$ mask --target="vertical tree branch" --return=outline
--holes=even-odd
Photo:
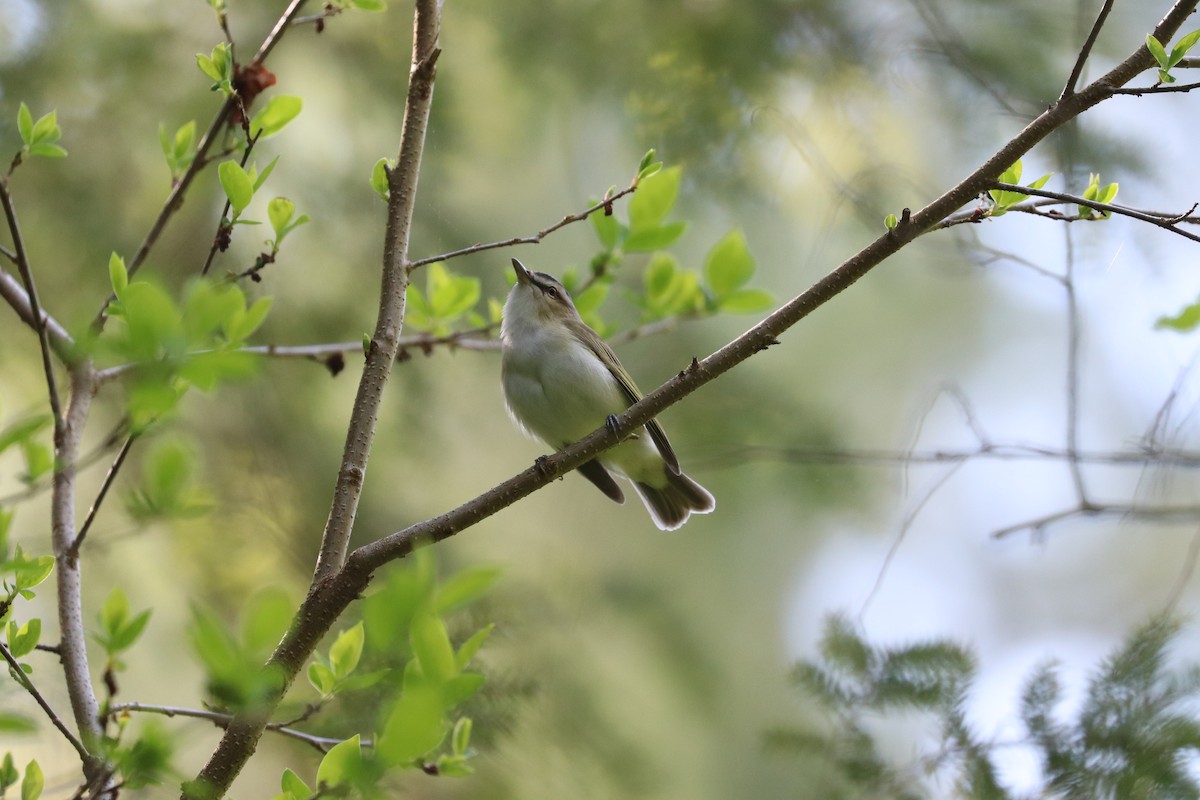
[[[417,0],[415,11],[413,53],[397,167],[388,173],[390,191],[384,249],[381,293],[377,323],[367,354],[349,424],[343,456],[313,578],[318,581],[332,576],[343,564],[360,498],[383,391],[395,360],[405,312],[405,295],[409,274],[408,248],[420,166],[432,97],[436,61],[440,52],[437,47],[440,24],[441,0]]]
[[[90,783],[105,769],[104,761],[97,756],[102,735],[99,717],[99,706],[91,680],[86,650],[82,603],[82,576],[78,560],[72,555],[71,546],[75,539],[75,514],[74,505],[78,456],[83,432],[96,388],[94,367],[86,360],[72,366],[70,373],[70,394],[60,436],[56,436],[56,471],[54,476],[51,513],[53,550],[56,560],[57,603],[61,637],[59,650],[72,711],[81,740],[92,757],[84,760],[84,773]]]
[[[432,98],[442,0],[416,0],[412,60],[397,167],[389,172],[390,189],[378,321],[369,348],[349,423],[344,453],[310,591],[287,634],[268,663],[283,678],[271,706],[278,702],[321,638],[370,581],[370,570],[342,567],[361,492],[383,392],[395,358],[404,317],[409,266],[407,256],[416,189]],[[270,708],[236,714],[196,780],[184,785],[183,798],[221,798],[255,750],[267,722]]]

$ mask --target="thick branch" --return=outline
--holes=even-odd
[[[69,399],[61,436],[56,437],[56,471],[54,476],[51,513],[53,550],[56,560],[55,572],[60,633],[60,655],[75,722],[84,746],[92,754],[100,752],[102,733],[99,718],[99,706],[90,677],[85,641],[82,596],[82,577],[78,561],[71,553],[71,546],[75,539],[75,514],[74,505],[79,447],[95,390],[95,375],[90,361],[84,361],[72,366]],[[94,755],[84,760],[84,772],[90,783],[105,770],[101,759]]]
[[[347,431],[347,438],[315,571],[315,580],[322,580],[334,574],[343,564],[361,493],[383,392],[397,353],[405,311],[405,295],[410,267],[407,256],[418,178],[432,98],[440,23],[440,0],[419,0],[416,4],[412,61],[397,167],[388,174],[390,192],[379,310],[376,327],[370,343]]]

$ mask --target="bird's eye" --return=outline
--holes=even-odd
[[[546,295],[555,300],[558,296],[558,292],[557,289],[551,286],[552,287],[547,287],[543,290]]]

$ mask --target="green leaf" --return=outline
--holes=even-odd
[[[99,619],[102,631],[109,636],[113,636],[125,623],[128,618],[130,609],[127,597],[120,587],[114,587],[100,610]]]
[[[15,509],[5,509],[0,506],[0,568],[8,561],[9,547],[9,537],[10,527],[15,514]]]
[[[644,230],[658,227],[673,207],[676,201],[681,183],[682,170],[679,166],[661,171],[642,180],[629,205],[630,228],[633,233]]]
[[[422,672],[431,679],[442,683],[456,673],[455,657],[445,625],[441,618],[430,610],[415,614],[410,631],[410,644]]]
[[[15,620],[8,620],[7,633],[8,648],[13,656],[19,658],[32,652],[40,639],[41,629],[41,618],[33,618],[18,628]]]
[[[574,298],[575,305],[581,316],[586,317],[596,313],[607,298],[610,287],[606,282],[598,281],[590,286]]]
[[[388,176],[388,170],[395,168],[396,164],[393,159],[384,158],[380,158],[373,167],[370,179],[370,184],[373,190],[383,199],[387,201],[390,194],[390,186]]]
[[[286,231],[287,227],[295,212],[295,203],[286,197],[277,197],[268,202],[268,215],[269,221],[277,237],[281,239]]]
[[[19,477],[27,484],[32,484],[39,478],[49,473],[53,467],[53,456],[49,447],[43,443],[30,439],[25,439],[20,445],[25,464],[25,473]]]
[[[218,172],[220,183],[230,203],[235,215],[240,214],[248,205],[252,198],[254,190],[253,181],[241,165],[235,161],[230,160],[219,165]]]
[[[21,800],[38,800],[42,792],[44,785],[44,779],[42,771],[36,760],[31,760],[27,766],[25,771],[25,775],[21,785]]]
[[[454,665],[456,669],[462,671],[483,645],[496,625],[491,624],[474,633],[462,645],[455,654]]]
[[[716,243],[706,256],[705,273],[709,285],[714,295],[719,301],[730,295],[749,281],[755,270],[755,263],[747,247],[744,235],[740,228],[736,228]]]
[[[430,265],[427,277],[427,295],[433,318],[446,322],[454,320],[476,304],[481,296],[481,283],[479,279],[467,276],[458,276],[451,273],[441,261]]]
[[[241,634],[243,643],[248,651],[253,654],[267,654],[277,645],[286,631],[292,616],[293,603],[288,592],[278,586],[266,588],[255,593],[250,599],[243,617]]]
[[[332,693],[336,685],[336,679],[329,667],[319,662],[313,662],[308,666],[307,675],[310,683],[322,696],[326,696]]]
[[[1200,300],[1185,307],[1174,316],[1162,316],[1155,322],[1155,329],[1169,329],[1181,332],[1193,331],[1200,323]]]
[[[14,423],[0,431],[0,453],[10,447],[27,441],[33,436],[48,426],[53,418],[49,415],[41,414],[31,416]]]
[[[54,558],[48,555],[32,558],[25,557],[19,546],[14,559],[8,563],[7,568],[12,572],[14,588],[18,590],[26,590],[34,588],[44,581],[52,572],[54,565]]]
[[[229,325],[225,332],[229,342],[239,344],[256,332],[264,321],[273,304],[273,299],[269,297],[264,297],[259,299],[243,314],[237,319],[236,324]]]
[[[478,692],[485,683],[485,676],[478,673],[465,672],[454,676],[441,685],[443,708],[448,710],[464,702]]]
[[[623,249],[628,252],[650,252],[667,247],[678,239],[686,230],[689,224],[685,221],[677,221],[656,227],[637,230],[629,234],[623,243]]]
[[[295,96],[282,95],[273,97],[264,107],[253,116],[250,125],[251,137],[268,138],[278,133],[302,111],[302,98]]]
[[[614,215],[599,211],[591,214],[589,218],[596,234],[603,248],[607,251],[613,250],[620,241],[621,225]]]
[[[0,793],[2,793],[17,782],[20,776],[18,771],[15,766],[11,752],[7,752],[0,764]]]
[[[63,158],[67,157],[68,153],[64,148],[56,144],[44,142],[41,142],[30,146],[29,151],[32,155],[48,158]]]
[[[898,219],[895,214],[888,214],[884,220],[886,229],[890,231],[895,229],[898,224]]]
[[[656,152],[654,148],[650,148],[644,155],[638,165],[638,172],[639,174],[654,162]]]
[[[41,143],[50,143],[58,141],[61,137],[61,131],[58,126],[56,111],[52,111],[39,119],[33,126],[28,144],[32,147]]]
[[[1048,181],[1052,177],[1054,173],[1048,173],[1029,184],[1028,183],[1029,188],[1037,189],[1041,189]]]
[[[362,760],[359,735],[354,736],[334,746],[325,754],[318,768],[316,778],[318,787],[337,787],[351,782],[361,769]]]
[[[436,763],[439,776],[452,777],[465,777],[474,774],[474,768],[466,762],[465,758],[460,756],[452,756],[443,754],[439,756]]]
[[[1149,33],[1146,38],[1146,45],[1148,50],[1156,60],[1160,68],[1165,69],[1169,69],[1169,58],[1163,46],[1156,37]]]
[[[1200,39],[1200,28],[1183,37],[1175,46],[1172,51],[1169,58],[1167,67],[1168,69],[1175,66],[1186,56],[1188,52]]]
[[[249,175],[253,183],[253,189],[255,192],[263,185],[278,163],[280,156],[275,156],[263,170],[261,174],[257,174],[255,169],[252,165]]]
[[[128,273],[123,259],[115,252],[110,254],[109,265],[109,271],[110,283],[114,294],[119,298],[128,285]]]
[[[433,609],[438,613],[445,613],[477,601],[491,590],[498,582],[501,576],[501,569],[497,567],[475,567],[462,570],[445,582],[437,591]]]
[[[36,724],[29,718],[15,713],[0,711],[0,733],[9,734],[24,734],[31,733],[37,730]],[[6,754],[5,769],[0,769],[0,795],[9,786],[16,782],[16,777],[15,767],[12,772],[12,780],[6,782],[5,778],[9,774],[5,770],[12,767],[11,760],[11,754]]]
[[[385,0],[351,0],[352,6],[357,9],[372,12],[382,12],[386,10],[386,4]]]
[[[409,764],[437,747],[444,737],[446,727],[443,715],[443,706],[440,694],[435,686],[419,685],[405,691],[393,708],[378,738],[377,751],[386,763],[395,765]]]
[[[33,136],[33,122],[31,113],[27,105],[22,101],[19,106],[17,121],[18,123],[18,130],[23,143],[26,145],[30,144]]]
[[[289,768],[284,770],[281,780],[281,787],[285,794],[289,794],[297,800],[306,800],[312,795],[312,791],[307,785],[295,772]]]
[[[350,629],[340,632],[329,652],[330,666],[335,678],[342,679],[350,675],[357,666],[362,653],[364,641],[364,627],[361,621]]]
[[[774,297],[768,292],[757,289],[739,289],[721,299],[718,303],[718,309],[723,312],[736,314],[745,313],[754,313],[772,307],[774,303]]]
[[[469,745],[472,728],[472,720],[468,717],[462,717],[455,724],[452,732],[451,741],[452,750],[455,755],[461,756],[466,755]]]

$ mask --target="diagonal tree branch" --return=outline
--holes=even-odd
[[[57,437],[62,425],[62,411],[52,357],[52,350],[47,329],[46,317],[43,313],[20,227],[9,190],[7,177],[0,179],[0,204],[3,208],[8,228],[13,240],[17,267],[23,283],[27,302],[33,319],[33,327],[38,336],[44,373]]]
[[[0,642],[0,654],[8,665],[12,676],[26,690],[39,706],[54,726],[72,746],[81,757],[85,759],[89,758],[89,754],[80,741],[66,725],[49,704],[28,675],[22,669],[20,664],[4,644]]]
[[[347,449],[315,579],[291,626],[266,666],[283,680],[263,711],[236,715],[196,782],[185,785],[184,798],[222,797],[251,754],[268,722],[269,715],[324,635],[367,586],[375,569],[411,553],[417,547],[443,540],[510,505],[619,443],[662,411],[754,355],[778,343],[776,338],[996,182],[1000,174],[1041,140],[1098,103],[1151,65],[1151,55],[1141,46],[1101,78],[1049,108],[956,185],[913,215],[906,211],[897,227],[882,235],[755,326],[702,361],[696,361],[598,430],[470,501],[442,515],[385,536],[353,551],[342,563],[365,464],[352,457],[368,450],[381,386],[362,389],[356,402]],[[411,204],[417,165],[405,166],[406,155],[420,157],[420,142],[408,138],[409,125],[424,118],[410,108],[422,106],[427,115],[436,47],[438,0],[418,0],[412,79],[409,88],[404,143],[416,147],[415,154],[402,146],[400,166],[390,177],[393,203]],[[403,288],[404,252],[396,247],[407,242],[394,214],[389,214],[389,234],[385,251],[384,306],[391,301],[402,316],[403,297],[388,300],[388,288]],[[382,312],[362,383],[385,380],[394,351],[379,363],[379,353],[400,330],[383,330]],[[1160,41],[1170,39],[1196,7],[1198,0],[1177,0],[1153,32]],[[367,440],[364,448],[349,441],[355,434]],[[402,188],[407,199],[396,198]]]
[[[1104,0],[1104,3],[1078,56],[1076,62],[1065,86],[1059,98],[1060,102],[1074,92],[1082,73],[1083,69],[1102,28],[1114,4],[1114,0]]]

